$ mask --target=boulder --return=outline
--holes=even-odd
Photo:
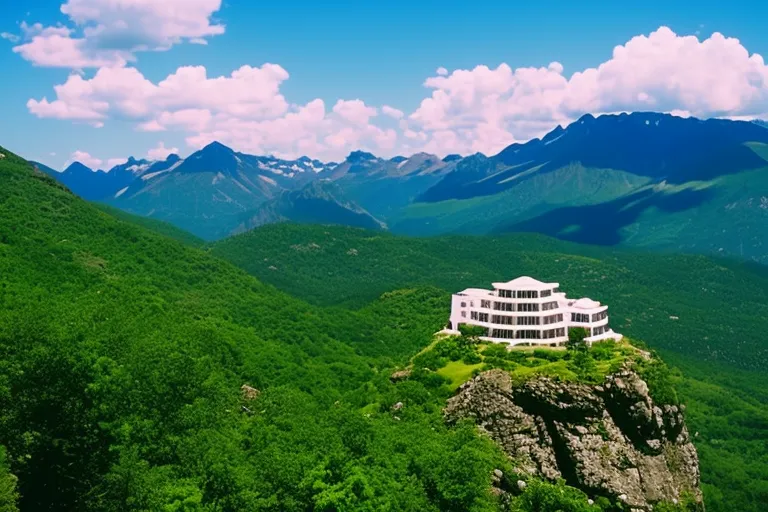
[[[257,389],[246,384],[243,384],[241,387],[242,398],[246,400],[254,400],[259,397],[260,391]]]

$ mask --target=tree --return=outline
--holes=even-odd
[[[484,327],[472,325],[464,324],[459,325],[459,330],[461,334],[461,342],[468,344],[474,344],[479,342],[479,337],[487,335],[487,329]]]
[[[580,327],[570,328],[568,332],[568,341],[566,345],[568,349],[572,350],[576,350],[583,349],[587,347],[585,340],[589,335],[588,331],[584,328]]]
[[[576,373],[580,380],[586,381],[590,381],[596,369],[596,364],[592,355],[588,349],[577,349],[576,353],[572,360]]]
[[[17,479],[10,471],[9,465],[7,460],[5,447],[0,446],[0,512],[18,512],[17,503],[18,498],[17,485]]]

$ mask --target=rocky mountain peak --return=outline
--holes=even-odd
[[[607,377],[601,385],[563,382],[543,377],[515,385],[509,373],[499,370],[491,370],[464,384],[448,403],[444,411],[447,421],[452,422],[465,417],[474,418],[480,428],[499,444],[508,456],[515,461],[522,472],[554,481],[561,478],[596,498],[601,496],[623,502],[632,510],[649,511],[658,502],[676,502],[684,494],[690,495],[698,504],[702,502],[698,456],[686,428],[681,407],[654,403],[642,378],[632,370],[624,369]]]
[[[93,172],[94,171],[79,161],[75,161],[68,166],[63,172],[69,174],[89,172]]]
[[[232,153],[233,151],[232,149],[217,141],[214,141],[202,148],[202,151],[208,153],[219,152],[223,152]]]
[[[376,156],[371,153],[363,151],[358,150],[350,153],[346,160],[350,163],[359,163],[366,162],[372,160],[376,160]]]

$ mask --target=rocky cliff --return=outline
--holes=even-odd
[[[509,373],[499,370],[489,371],[464,384],[448,403],[445,412],[447,421],[452,422],[465,417],[473,418],[481,430],[498,443],[517,466],[519,472],[552,480],[560,479],[596,498],[602,496],[625,503],[630,509],[639,511],[652,510],[654,504],[662,501],[676,503],[685,493],[701,505],[698,458],[684,422],[682,407],[655,404],[649,395],[647,385],[636,372],[627,369],[607,377],[601,386],[560,382],[543,377],[514,386]]]

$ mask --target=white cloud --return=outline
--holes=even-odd
[[[424,147],[437,153],[482,151],[491,155],[511,143],[542,135],[558,124],[566,124],[584,113],[605,113],[640,110],[673,111],[701,117],[755,115],[768,111],[768,68],[760,55],[750,53],[736,40],[717,33],[702,41],[693,36],[678,36],[665,26],[648,35],[634,37],[624,45],[615,47],[611,58],[597,67],[574,73],[569,79],[563,75],[563,66],[555,61],[546,67],[513,69],[504,63],[493,69],[480,65],[471,70],[455,70],[449,75],[439,75],[426,79],[425,86],[434,90],[408,118],[410,130],[427,132],[429,138]]]
[[[122,66],[135,59],[135,53],[142,51],[163,51],[183,41],[204,45],[207,37],[223,34],[226,28],[222,25],[211,22],[211,18],[221,7],[221,0],[68,0],[61,7],[61,12],[69,18],[71,27],[44,27],[38,23],[31,25],[21,24],[27,42],[15,47],[14,51],[37,66],[54,67],[83,68],[109,66]]]
[[[440,66],[442,67],[438,67],[436,71],[436,74],[440,76],[444,76],[448,74],[448,70],[444,67]]]
[[[1,32],[0,34],[0,38],[3,39],[7,40],[13,43],[19,42],[20,38],[18,35],[6,32]]]
[[[191,147],[197,148],[215,139],[244,151],[289,156],[307,155],[337,160],[353,149],[364,149],[383,155],[427,150],[438,154],[483,152],[491,155],[512,143],[540,136],[560,124],[565,125],[585,113],[610,113],[640,110],[654,110],[699,117],[759,117],[768,113],[768,67],[760,55],[749,53],[738,40],[716,33],[704,41],[692,36],[679,36],[664,26],[646,36],[638,36],[613,49],[612,57],[596,67],[565,75],[563,65],[556,61],[540,67],[513,68],[503,62],[494,68],[483,65],[449,72],[443,67],[423,83],[431,93],[408,115],[388,104],[377,108],[358,99],[336,101],[330,111],[320,98],[302,105],[290,104],[280,91],[289,74],[280,65],[244,66],[227,76],[208,77],[204,66],[182,67],[164,79],[154,83],[133,67],[102,68],[90,79],[74,74],[55,88],[55,98],[29,99],[28,108],[34,115],[101,125],[115,119],[132,121],[137,129],[150,132],[181,131]],[[396,120],[397,129],[383,129],[379,113]]]
[[[385,105],[381,107],[382,113],[388,116],[398,120],[403,118],[404,114],[401,110]]]
[[[160,131],[169,127],[183,127],[201,130],[213,114],[221,114],[259,119],[278,116],[289,108],[279,89],[279,84],[289,76],[279,65],[265,64],[259,68],[244,66],[225,77],[208,78],[204,66],[181,67],[173,74],[156,84],[148,80],[135,68],[101,68],[91,80],[72,73],[65,83],[55,87],[56,99],[51,101],[44,97],[40,100],[30,99],[27,104],[30,111],[39,117],[48,117],[100,124],[109,117],[143,121],[139,128],[145,131]]]
[[[108,170],[111,169],[116,166],[119,165],[123,164],[127,162],[127,158],[111,158],[106,161],[106,167]]]
[[[70,37],[74,31],[64,26],[44,27],[38,23],[31,25],[22,22],[21,26],[26,43],[13,47],[13,51],[32,63],[36,66],[47,67],[66,67],[79,69],[90,67],[113,66],[123,66],[132,57],[128,52],[95,48],[88,49],[86,39]]]
[[[75,150],[70,156],[70,157],[65,164],[65,168],[66,167],[75,162],[79,162],[92,169],[96,170],[102,165],[103,161],[100,159],[92,156],[87,152],[79,150]]]
[[[55,99],[30,99],[27,104],[30,112],[42,118],[67,119],[99,126],[115,118],[136,122],[136,130],[151,132],[178,130],[188,133],[187,142],[193,147],[199,147],[213,140],[219,140],[245,150],[297,156],[304,154],[332,156],[335,160],[361,145],[373,150],[389,150],[394,146],[398,133],[373,126],[372,121],[379,111],[360,100],[339,100],[330,112],[326,112],[325,102],[318,99],[303,105],[289,105],[280,92],[280,87],[289,74],[279,65],[265,64],[257,68],[244,66],[227,76],[208,77],[204,67],[183,67],[157,83],[148,80],[135,68],[102,68],[90,79],[72,73],[65,83],[55,87]]]
[[[365,125],[369,123],[370,118],[377,115],[377,109],[372,107],[366,106],[362,100],[357,99],[355,100],[338,100],[334,106],[332,111],[344,119],[355,125]]]
[[[93,170],[110,170],[117,165],[124,164],[127,160],[126,158],[110,158],[105,160],[91,155],[90,153],[80,150],[75,150],[69,157],[64,166],[65,168],[75,162],[79,162]],[[51,156],[55,156],[55,153],[51,153]]]
[[[149,150],[147,154],[147,159],[155,161],[156,160],[165,160],[169,155],[174,153],[179,154],[179,149],[175,147],[166,148],[164,142],[161,141],[155,148]]]
[[[337,102],[332,110],[327,112],[324,101],[317,99],[302,106],[293,106],[285,115],[270,119],[256,121],[224,115],[215,116],[207,131],[187,138],[187,143],[194,148],[199,148],[212,141],[217,140],[241,150],[259,154],[270,153],[277,156],[294,158],[303,155],[310,155],[317,158],[337,160],[343,158],[351,151],[360,148],[376,152],[390,152],[398,136],[394,129],[385,130],[368,122],[374,110],[358,100]]]

